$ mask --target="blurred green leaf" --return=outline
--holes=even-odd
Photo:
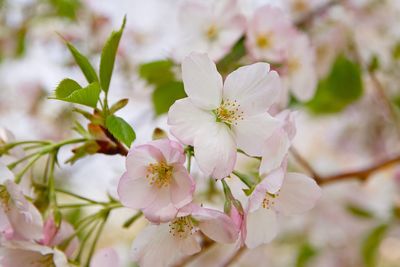
[[[183,83],[177,81],[173,81],[166,84],[162,85],[158,87],[154,90],[152,98],[155,111],[157,115],[161,115],[162,114],[167,113],[171,105],[177,100],[186,97],[186,92],[185,94]]]
[[[312,112],[319,114],[326,114],[340,112],[350,104],[359,99],[363,93],[363,86],[360,66],[343,55],[339,55],[336,59],[328,76],[319,82],[315,96],[307,105]]]
[[[139,67],[139,75],[149,83],[152,84],[157,85],[159,86],[169,82],[175,79],[174,74],[172,70],[173,64],[173,62],[168,60],[162,60],[158,61],[155,61],[143,64]]]
[[[82,71],[88,82],[90,83],[99,81],[96,72],[90,63],[88,59],[77,50],[71,43],[67,42],[65,43],[73,56],[76,62]]]
[[[362,244],[361,251],[363,261],[365,266],[368,267],[376,267],[377,265],[378,248],[386,233],[388,229],[388,224],[382,224],[373,229],[368,234],[364,240]]]
[[[103,48],[101,56],[100,65],[100,81],[102,90],[108,92],[111,79],[118,47],[125,25],[126,21],[126,16],[125,16],[121,27],[119,31],[114,31],[112,32]]]
[[[238,67],[238,62],[241,58],[245,56],[246,52],[246,50],[244,42],[244,38],[241,38],[233,47],[229,53],[222,59],[217,63],[217,67],[220,72],[223,73],[228,73],[232,71]]]
[[[400,59],[400,42],[397,42],[392,49],[392,55],[393,59],[398,60]]]
[[[369,219],[374,218],[374,216],[372,212],[364,208],[352,203],[348,203],[345,208],[348,212],[356,217],[362,218],[365,219]]]
[[[80,104],[95,108],[97,104],[99,97],[100,93],[100,89],[98,83],[96,82],[90,84],[84,88],[80,87],[78,83],[71,79],[63,79],[57,87],[55,91],[55,99],[73,103]]]
[[[136,137],[134,130],[132,128],[126,121],[119,117],[112,115],[111,115],[107,117],[106,122],[106,126],[109,131],[115,138],[123,143],[129,147]]]
[[[71,19],[76,19],[76,13],[80,6],[80,1],[78,0],[49,0],[50,3],[54,8],[57,14],[57,15]]]
[[[312,245],[307,242],[303,244],[302,244],[299,249],[296,261],[296,267],[303,267],[307,266],[307,265],[312,258],[316,256],[317,252],[317,251]]]

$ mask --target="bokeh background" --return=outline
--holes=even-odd
[[[151,140],[154,129],[158,127],[167,131],[166,114],[159,111],[163,103],[172,101],[168,93],[155,96],[158,88],[148,81],[143,73],[143,66],[150,62],[170,59],[182,44],[179,17],[180,7],[185,0],[114,0],[0,0],[0,125],[13,132],[17,140],[32,139],[60,140],[76,135],[71,129],[75,120],[82,121],[81,117],[72,111],[71,105],[48,98],[62,79],[68,77],[84,83],[84,77],[74,62],[61,37],[72,43],[83,53],[89,57],[94,66],[98,66],[102,47],[110,32],[120,27],[124,15],[127,15],[127,24],[121,41],[111,85],[110,103],[122,98],[129,98],[129,105],[118,113],[135,128],[138,144]],[[352,78],[345,75],[333,92],[324,95],[323,86],[318,86],[316,98],[304,104],[292,99],[287,102],[290,108],[298,111],[297,134],[293,145],[321,176],[362,169],[400,154],[399,108],[400,104],[400,0],[346,0],[340,1],[318,0],[239,0],[237,5],[246,17],[250,17],[258,7],[267,4],[281,7],[294,23],[304,19],[297,29],[307,34],[315,53],[315,73],[320,81],[327,77],[339,56],[344,55],[360,70],[351,73],[361,79],[362,84],[355,88]],[[364,182],[353,179],[324,185],[322,198],[314,209],[306,215],[285,220],[278,238],[269,244],[245,253],[235,265],[282,267],[290,266],[355,267],[400,267],[400,165],[393,164],[372,173]],[[60,185],[82,195],[101,200],[107,199],[108,195],[115,196],[118,180],[124,169],[124,158],[119,156],[96,155],[78,161],[72,166],[64,163],[57,177]],[[115,247],[125,266],[132,266],[128,259],[130,245],[137,232],[146,224],[144,220],[127,229],[122,229],[121,224],[133,214],[128,209],[114,213],[99,243],[99,247]],[[211,250],[192,262],[192,266],[215,266],[233,247],[223,246]],[[200,199],[214,203],[222,201],[218,196],[200,173],[196,173],[203,189]],[[88,210],[79,210],[68,215],[72,223]],[[255,164],[244,159],[239,162],[243,169],[251,170]],[[177,64],[170,68],[179,78],[180,68]],[[62,152],[62,161],[71,156],[71,152],[66,150]],[[294,164],[291,168],[302,169]]]

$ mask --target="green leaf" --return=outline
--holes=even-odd
[[[352,203],[348,203],[345,208],[348,212],[356,217],[358,217],[364,219],[369,219],[374,218],[374,216],[372,212],[364,208],[359,206]]]
[[[155,61],[143,64],[139,67],[139,75],[149,83],[152,84],[157,85],[159,86],[167,83],[175,79],[174,74],[172,70],[173,64],[173,62],[168,60],[162,60],[158,61]]]
[[[233,47],[229,53],[222,59],[217,63],[217,67],[220,72],[223,73],[229,73],[241,65],[237,64],[239,60],[246,55],[246,50],[244,42],[244,38],[241,38]]]
[[[82,71],[88,82],[90,83],[99,81],[96,72],[90,63],[88,59],[77,50],[71,43],[67,42],[65,43],[73,56],[76,62]]]
[[[91,107],[95,108],[97,104],[99,97],[100,93],[100,89],[98,83],[96,82],[89,84],[86,88],[81,88],[78,83],[71,79],[63,79],[57,87],[55,91],[55,97],[56,99],[68,102],[85,105]]]
[[[328,76],[319,82],[315,96],[307,105],[310,110],[317,114],[326,114],[339,112],[346,108],[350,104],[359,99],[363,93],[363,87],[361,75],[361,70],[360,66],[343,55],[339,55],[336,59]]]
[[[378,248],[386,233],[388,229],[388,224],[382,224],[373,229],[372,230],[366,237],[363,242],[362,244],[361,251],[362,257],[365,267],[376,267],[377,265]]]
[[[107,117],[106,122],[106,126],[109,131],[115,138],[123,143],[129,147],[136,137],[135,133],[131,126],[124,120],[121,118],[114,115],[111,115]]]
[[[58,16],[65,17],[74,20],[76,19],[76,14],[80,6],[81,5],[79,0],[49,0],[50,4],[52,4]]]
[[[303,244],[302,244],[299,250],[296,261],[296,267],[303,267],[307,266],[307,264],[312,258],[316,256],[317,252],[315,248],[310,244],[307,242]]]
[[[100,82],[102,90],[108,92],[111,79],[114,66],[115,59],[119,43],[125,26],[126,20],[126,16],[125,16],[121,27],[119,31],[113,31],[109,37],[102,51],[100,63]]]
[[[186,92],[185,94],[183,83],[181,82],[173,81],[166,84],[162,85],[158,87],[154,90],[152,98],[155,111],[157,115],[161,115],[162,114],[167,113],[171,105],[177,100],[186,97]]]

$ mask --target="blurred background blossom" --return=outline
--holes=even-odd
[[[175,99],[182,98],[182,90],[169,76],[180,78],[180,60],[191,50],[209,52],[224,76],[238,66],[265,60],[285,79],[285,90],[281,94],[281,107],[289,106],[297,111],[297,133],[293,146],[321,177],[374,166],[377,162],[400,155],[400,123],[399,119],[400,97],[400,0],[243,0],[233,1],[151,0],[144,1],[136,0],[103,1],[87,0],[0,0],[0,126],[9,129],[15,136],[16,140],[37,139],[61,140],[75,135],[71,126],[74,120],[82,121],[81,117],[72,111],[71,105],[47,99],[65,76],[84,83],[84,78],[66,48],[63,39],[73,43],[83,54],[88,55],[94,66],[99,66],[101,49],[110,31],[120,26],[123,16],[127,14],[127,23],[119,48],[110,93],[110,103],[127,97],[130,103],[119,114],[136,129],[136,145],[150,141],[156,127],[168,131],[166,112]],[[272,243],[246,252],[235,262],[233,266],[255,266],[394,267],[400,267],[400,167],[392,164],[373,173],[364,181],[346,180],[323,185],[323,196],[316,207],[306,215],[283,221],[281,234]],[[124,169],[124,159],[120,156],[111,157],[97,154],[78,161],[75,165],[64,164],[57,176],[57,183],[77,193],[101,201],[107,200],[109,195],[115,197],[118,180]],[[123,266],[133,266],[128,259],[131,241],[145,224],[144,219],[130,228],[119,227],[132,214],[127,209],[113,213],[99,244],[99,248],[114,247]],[[255,39],[252,45],[242,40],[255,32],[251,29],[254,16],[286,25],[272,25],[272,30],[285,28],[288,32],[278,39],[279,57],[269,57],[269,53],[258,53],[270,40]],[[218,266],[233,250],[233,246],[213,247],[191,262],[189,266]],[[218,206],[223,200],[214,192],[222,189],[211,186],[194,164],[192,172],[198,182],[199,201]],[[237,166],[244,171],[256,171],[255,162],[240,157]],[[155,65],[158,69],[156,79],[166,79],[170,86],[163,87],[150,79],[148,73]],[[237,199],[245,199],[239,184],[229,181]],[[266,5],[278,9],[281,15],[263,13]],[[60,163],[72,156],[70,150],[61,150]],[[72,224],[87,210],[82,210],[68,218]],[[298,58],[297,66],[289,65],[288,61],[292,56]],[[293,163],[288,168],[302,170],[304,166]],[[215,41],[213,36],[226,33],[221,40]],[[311,90],[305,100],[298,97],[305,95],[304,90]],[[274,49],[271,55],[278,56]]]

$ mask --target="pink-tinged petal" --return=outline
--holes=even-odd
[[[194,154],[197,162],[201,170],[207,175],[217,179],[221,179],[230,175],[235,165],[237,153],[236,152],[236,143],[230,129],[224,123],[210,123],[208,127],[199,132],[194,141]]]
[[[74,234],[75,230],[71,224],[64,220],[61,223],[60,227],[57,230],[53,217],[49,217],[46,221],[44,227],[44,238],[42,244],[44,245],[53,247],[61,244],[70,237]],[[69,242],[68,246],[64,251],[67,257],[71,257],[77,249],[79,245],[79,241],[78,238],[74,238]]]
[[[296,134],[296,123],[295,119],[296,119],[297,112],[288,110],[285,110],[276,115],[276,118],[282,122],[283,124],[283,129],[287,134],[290,140],[292,140]]]
[[[215,241],[222,243],[232,243],[236,241],[240,230],[237,227],[234,221],[226,214],[216,210],[205,208],[200,207],[192,211],[192,215],[195,219],[199,221],[199,227],[202,232],[207,236]]]
[[[120,265],[118,254],[116,252],[113,248],[105,248],[96,252],[93,257],[90,264],[90,267],[119,267]]]
[[[284,215],[290,215],[294,214],[303,213],[313,208],[317,201],[321,195],[321,190],[315,181],[315,180],[303,174],[297,173],[287,173],[278,197],[275,200],[275,209]]]
[[[172,134],[179,140],[183,143],[189,145],[193,145],[194,139],[200,129],[205,127],[209,123],[215,121],[215,117],[210,111],[206,111],[196,107],[189,98],[185,98],[176,101],[170,108],[168,115],[168,123],[170,127]]]
[[[269,173],[266,177],[262,177],[263,179],[262,183],[263,182],[265,186],[265,187],[269,193],[274,194],[278,192],[281,188],[284,180],[285,174],[285,168],[279,167],[281,168],[278,168]]]
[[[185,255],[192,255],[201,251],[201,247],[195,236],[191,235],[192,236],[189,236],[185,239],[180,240],[179,245],[179,250]]]
[[[247,234],[245,242],[246,246],[251,249],[255,248],[260,245],[268,243],[274,239],[277,234],[278,230],[278,225],[276,213],[272,209],[268,209],[260,208],[253,212],[248,213],[247,220]]]
[[[14,180],[14,174],[8,169],[6,165],[1,162],[0,163],[0,184],[3,184],[5,181],[10,180]]]
[[[43,221],[42,217],[40,213],[33,204],[27,201],[19,187],[12,181],[9,180],[4,183],[10,196],[9,208],[6,212],[10,223],[12,225],[13,231],[18,237],[30,240],[38,240],[42,239],[43,235],[42,231],[43,227]]]
[[[174,166],[174,170],[173,179],[171,182],[171,199],[175,207],[178,209],[188,204],[192,201],[195,188],[195,182],[193,178],[189,174],[187,170],[182,166]]]
[[[211,61],[206,54],[196,53],[193,52],[185,58],[182,64],[182,77],[186,94],[195,105],[206,110],[212,110],[216,108],[221,104],[222,96],[222,77],[217,71],[215,63]]]
[[[264,144],[264,153],[263,153],[260,167],[259,171],[260,175],[265,175],[269,173],[273,170],[281,166],[285,159],[288,153],[291,143],[286,133],[283,129],[277,129],[274,133]]]
[[[278,120],[272,117],[266,112],[246,117],[242,120],[240,120],[234,125],[232,127],[237,142],[238,148],[242,149],[245,153],[251,156],[261,156],[263,153],[263,146],[259,144],[264,144],[269,137],[273,134],[275,130],[280,124]]]
[[[252,193],[249,198],[248,205],[248,209],[247,207],[248,212],[253,212],[256,210],[260,209],[263,201],[268,191],[268,184],[267,180],[264,179],[255,187]]]
[[[190,38],[194,35],[202,35],[204,28],[212,17],[211,10],[207,6],[202,3],[198,1],[185,1],[181,6],[179,11],[179,15],[178,19],[186,38]]]
[[[150,221],[154,223],[166,222],[172,220],[177,214],[178,210],[173,204],[171,198],[170,188],[164,187],[157,190],[155,199],[151,202],[149,202],[143,210],[144,216]]]
[[[262,113],[265,113],[268,109],[275,101],[281,89],[281,82],[278,74],[274,71],[270,71],[270,66],[266,63],[257,63],[247,66],[241,67],[229,74],[225,81],[223,91],[223,99],[232,101],[236,100],[240,106],[239,105],[239,110],[244,112],[246,116]]]
[[[146,145],[142,145],[132,148],[129,152],[126,159],[126,167],[128,175],[132,178],[142,178],[146,176],[147,172],[147,168],[149,164],[153,164],[158,162],[164,160],[164,158],[160,150],[153,146],[148,144],[144,144]]]
[[[126,171],[121,178],[118,185],[118,195],[122,204],[130,208],[135,209],[139,209],[147,207],[151,203],[153,202],[156,197],[156,192],[151,186],[149,181],[145,178],[132,179]]]
[[[132,246],[132,259],[137,262],[138,262],[141,267],[159,267],[170,266],[174,262],[186,255],[185,253],[197,253],[196,249],[190,249],[182,251],[180,249],[182,240],[174,237],[170,232],[169,224],[165,223],[166,224],[154,225],[150,225],[141,231],[135,239]]]
[[[184,153],[184,149],[182,145],[179,143],[175,141],[164,138],[166,139],[161,139],[150,142],[149,144],[153,146],[161,151],[167,164],[172,164],[177,163],[182,164],[184,163],[186,158]]]
[[[1,236],[5,237],[7,239],[13,238],[12,237],[13,232],[12,227],[5,212],[0,207],[0,242],[1,240]]]

